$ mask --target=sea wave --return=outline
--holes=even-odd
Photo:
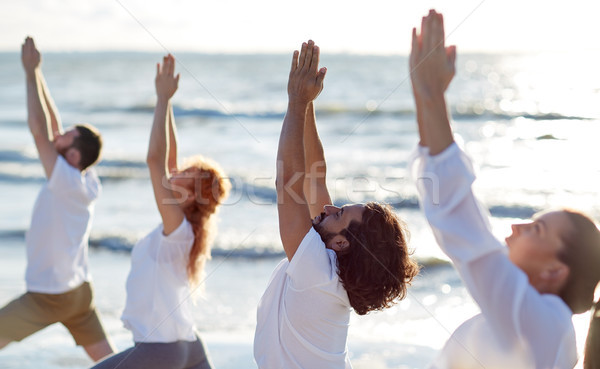
[[[130,252],[137,239],[136,237],[129,235],[107,233],[91,237],[89,242],[92,247],[118,252]],[[282,251],[274,251],[277,245],[273,244],[273,248],[246,248],[233,250],[226,248],[219,248],[218,243],[213,250],[213,255],[220,256],[247,258],[281,257]],[[515,204],[516,205],[495,205],[488,208],[492,216],[498,218],[512,218],[525,219],[529,218],[540,210],[534,207]],[[416,197],[408,197],[402,201],[392,201],[388,203],[396,210],[417,209],[419,206]],[[25,239],[26,229],[5,229],[0,231],[0,240],[5,239]],[[263,188],[264,194],[264,198],[277,198],[273,191]]]
[[[263,247],[259,248],[236,248],[234,249],[222,248],[218,246],[212,248],[211,252],[212,258],[220,258],[236,260],[248,260],[281,259],[285,257],[285,252],[279,246],[271,248],[267,248]],[[123,236],[107,236],[98,238],[91,238],[89,244],[92,249],[129,254],[137,240]],[[417,261],[422,267],[431,268],[448,265],[449,261],[433,257],[428,256],[426,257],[417,257]],[[25,230],[5,230],[0,232],[0,240],[5,239],[10,239],[24,241],[25,235]]]
[[[453,118],[457,120],[479,119],[483,118],[499,120],[509,120],[517,118],[523,118],[536,121],[553,120],[585,120],[594,119],[591,117],[562,114],[558,112],[536,112],[508,111],[496,109],[483,109],[478,101],[473,103],[461,104],[459,110],[453,108],[452,113]],[[226,109],[222,108],[196,107],[192,108],[175,104],[173,108],[175,117],[192,117],[218,119],[239,118],[247,118],[259,120],[280,120],[284,118],[286,112],[282,110],[268,110],[236,108],[235,107]],[[373,107],[367,103],[363,106],[324,102],[319,104],[316,108],[319,116],[344,116],[348,115],[365,116],[389,116],[401,118],[412,117],[416,114],[413,107],[408,108],[392,109],[377,106]],[[155,105],[151,104],[147,104],[119,108],[103,106],[88,108],[87,113],[111,113],[118,112],[126,114],[153,114]]]

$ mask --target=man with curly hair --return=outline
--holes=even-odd
[[[389,307],[395,302],[405,297],[407,285],[418,272],[418,266],[411,258],[407,247],[405,226],[387,205],[375,203],[346,205],[340,208],[333,205],[325,182],[326,168],[322,146],[316,128],[313,101],[322,91],[326,68],[319,69],[319,49],[311,40],[303,44],[300,52],[295,51],[288,83],[289,102],[281,133],[277,158],[277,193],[280,235],[287,258],[278,265],[258,306],[256,331],[254,345],[254,356],[259,368],[351,368],[347,347],[347,336],[351,309],[360,315]]]

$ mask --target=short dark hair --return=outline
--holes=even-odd
[[[102,147],[102,137],[96,128],[87,124],[79,124],[75,126],[80,135],[74,139],[72,146],[80,152],[81,156],[79,164],[79,169],[83,171],[95,163],[99,160]]]
[[[358,315],[364,315],[371,311],[384,309],[389,307],[406,296],[407,287],[419,271],[419,266],[411,257],[407,244],[408,232],[405,224],[393,211],[390,206],[374,202],[366,203],[361,222],[352,221],[348,227],[340,232],[349,242],[349,247],[343,251],[337,252],[337,260],[338,274],[343,285],[348,294],[351,305]]]

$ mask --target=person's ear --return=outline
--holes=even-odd
[[[76,168],[80,169],[81,154],[79,150],[75,148],[71,147],[72,148],[69,148],[65,154],[65,158],[68,163],[72,166]]]
[[[347,239],[343,235],[339,234],[337,234],[329,241],[329,245],[331,249],[337,252],[344,251],[346,251],[350,245]]]
[[[539,275],[542,285],[547,288],[543,288],[548,292],[553,293],[558,293],[562,288],[566,282],[570,272],[570,270],[568,266],[561,262],[557,262],[548,266],[548,267],[541,271]]]

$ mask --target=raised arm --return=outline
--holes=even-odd
[[[317,131],[314,104],[312,101],[308,107],[304,131],[305,176],[304,185],[304,194],[309,207],[310,217],[313,218],[321,213],[325,205],[331,204],[331,199],[326,184],[326,164],[323,147]]]
[[[171,104],[169,104],[168,117],[169,135],[169,140],[168,167],[169,173],[175,173],[178,169],[177,144],[177,134],[174,116],[173,109]]]
[[[429,14],[422,19],[421,31],[420,35],[413,27],[412,40],[412,47],[410,59],[411,78],[416,105],[421,145],[428,146],[430,155],[435,155],[441,152],[454,141],[450,125],[444,94],[455,73],[455,66],[456,50],[455,46],[445,47],[445,39],[442,15],[431,10]]]
[[[171,107],[171,99],[178,87],[179,75],[174,76],[174,58],[170,54],[163,58],[163,65],[157,64],[157,72],[155,83],[157,98],[147,157],[147,163],[156,201],[163,223],[163,231],[166,236],[174,231],[183,221],[184,213],[178,204],[179,200],[175,198],[168,181],[170,174],[168,167],[169,163],[169,126]]]
[[[49,124],[51,120],[46,104],[43,89],[43,78],[41,70],[41,55],[35,45],[34,41],[31,37],[27,37],[22,47],[22,62],[26,76],[27,105],[28,117],[28,125],[34,139],[39,156],[47,178],[51,176],[58,154],[53,144]]]
[[[311,103],[322,91],[326,68],[318,69],[319,57],[319,49],[311,40],[308,43],[303,43],[300,55],[298,51],[294,52],[288,84],[288,108],[283,123],[277,156],[277,175],[276,180],[280,235],[287,258],[291,260],[302,240],[312,225],[309,208],[304,195],[305,164],[304,132],[307,114]]]
[[[63,129],[62,124],[58,110],[55,104],[53,99],[50,94],[49,89],[46,82],[44,78],[40,71],[40,83],[42,90],[43,95],[46,109],[47,109],[50,120],[50,127],[49,136],[52,141],[57,134],[63,134]]]

